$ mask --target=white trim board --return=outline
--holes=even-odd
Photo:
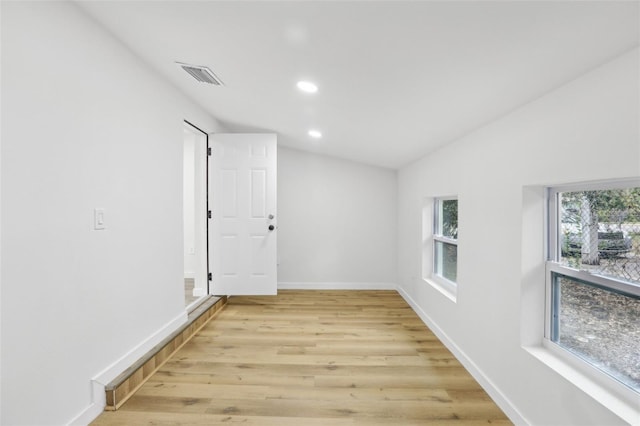
[[[278,289],[313,290],[396,290],[398,286],[394,283],[376,282],[278,282]]]
[[[106,400],[105,385],[99,383],[92,379],[91,384],[91,393],[92,401],[90,405],[84,410],[70,421],[67,425],[74,426],[84,426],[89,424],[96,419],[99,415],[103,413],[106,406]]]
[[[493,400],[505,413],[512,422],[517,425],[526,425],[530,424],[521,414],[512,403],[494,384],[482,371],[447,335],[419,306],[409,295],[403,288],[398,286],[397,291],[418,315],[420,318],[438,338],[453,354],[473,377],[489,395]]]
[[[98,417],[103,412],[106,405],[106,396],[105,391],[106,385],[115,378],[181,326],[188,321],[188,313],[184,311],[163,326],[146,339],[103,370],[91,379],[92,403],[69,422],[68,425],[86,425],[90,423]]]
[[[168,336],[175,331],[182,325],[186,323],[188,319],[187,311],[183,311],[147,338],[91,379],[105,385],[110,382],[144,355],[155,346],[164,340]]]

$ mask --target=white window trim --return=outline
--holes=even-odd
[[[591,190],[619,189],[640,186],[640,179],[629,179],[616,181],[589,183],[552,187],[547,189],[547,213],[545,279],[545,329],[542,344],[549,354],[569,366],[575,372],[567,375],[573,383],[582,382],[581,388],[594,397],[608,399],[613,411],[627,420],[636,417],[639,411],[627,409],[630,407],[638,407],[640,403],[640,394],[612,377],[589,362],[559,345],[551,340],[552,330],[552,300],[553,272],[592,283],[602,287],[621,291],[635,295],[640,295],[640,286],[611,277],[576,269],[559,263],[561,253],[558,239],[560,222],[558,204],[558,193]],[[563,370],[566,374],[566,369],[551,367],[558,371]],[[548,360],[544,360],[549,365],[553,364]]]
[[[523,346],[524,350],[571,383],[606,408],[629,424],[637,424],[640,414],[640,397],[626,387],[622,391],[618,388],[622,385],[592,365],[586,362],[550,341],[544,340],[541,346]],[[608,387],[606,382],[610,382]]]
[[[433,208],[431,217],[432,229],[431,236],[432,234],[431,276],[426,281],[448,298],[454,302],[457,300],[457,282],[452,281],[436,273],[436,242],[446,243],[458,246],[458,240],[441,235],[438,228],[440,207],[441,202],[451,200],[458,200],[458,196],[447,196],[445,197],[437,197],[433,198]]]
[[[455,303],[457,302],[457,285],[443,277],[432,274],[430,277],[422,279],[443,295],[450,300]]]

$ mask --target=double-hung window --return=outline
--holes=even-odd
[[[548,258],[546,268],[547,304],[545,344],[550,349],[579,367],[597,381],[628,395],[640,394],[640,180],[593,185],[548,188]]]
[[[434,202],[433,245],[433,277],[449,289],[455,288],[455,284],[457,281],[457,262],[458,240],[458,200],[455,198],[436,198]]]

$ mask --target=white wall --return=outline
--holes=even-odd
[[[2,265],[1,347],[2,425],[64,424],[92,408],[90,379],[151,336],[168,331],[162,327],[184,320],[183,275],[182,162],[183,118],[209,131],[217,130],[215,121],[189,102],[74,6],[65,2],[2,2],[2,189]],[[106,231],[92,231],[93,208],[106,208]]]
[[[396,202],[396,175],[395,171],[280,147],[278,151],[278,277],[280,287],[315,288],[329,287],[346,288],[362,288],[393,287],[396,282],[396,245],[397,241]]]
[[[485,384],[513,417],[534,424],[612,425],[622,423],[621,419],[523,349],[521,344],[534,345],[540,342],[543,321],[544,283],[542,222],[543,210],[540,200],[534,201],[534,211],[522,203],[532,197],[526,186],[534,185],[533,193],[541,194],[536,186],[640,175],[639,93],[639,55],[635,50],[587,74],[399,171],[399,283],[404,294]],[[459,243],[457,304],[451,301],[421,279],[422,233],[421,214],[424,197],[453,194],[459,195]]]
[[[196,265],[195,246],[196,245],[195,220],[195,136],[192,132],[185,129],[184,133],[183,170],[183,209],[184,231],[184,245],[183,249],[184,257],[184,278],[195,278]]]
[[[153,74],[121,45],[70,4],[2,2],[2,74],[1,243],[2,424],[64,424],[88,409],[92,401],[90,379],[172,321],[183,317],[182,121],[185,117],[207,131],[216,131],[216,122]],[[523,186],[640,175],[638,52],[634,52],[598,69],[400,171],[397,205],[395,172],[286,149],[279,149],[279,280],[291,283],[396,283],[396,213],[398,217],[398,272],[402,291],[474,365],[523,418],[534,424],[616,424],[619,419],[522,349],[523,331],[523,254],[533,242],[523,230]],[[459,291],[456,305],[421,280],[421,211],[424,196],[458,193],[460,205]],[[94,207],[106,208],[107,231],[92,231]]]

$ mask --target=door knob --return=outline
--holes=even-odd
[[[269,225],[268,229],[270,230],[268,231],[272,231],[276,228],[275,227],[274,225]]]

